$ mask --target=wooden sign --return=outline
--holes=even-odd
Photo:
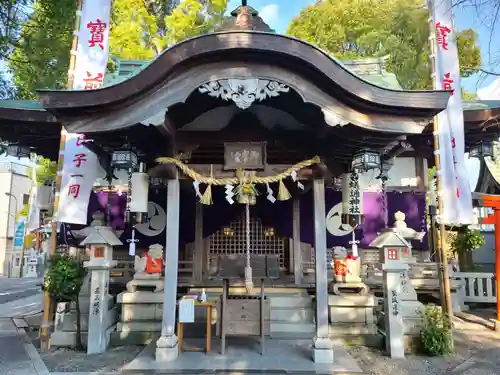
[[[231,170],[242,169],[249,170],[259,170],[264,169],[266,162],[266,142],[243,142],[241,143],[225,143],[224,158],[224,170]]]

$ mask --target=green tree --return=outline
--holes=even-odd
[[[153,58],[167,47],[190,37],[214,30],[220,24],[227,6],[227,0],[185,0],[175,7],[176,1],[170,0],[114,0],[112,4],[110,36],[110,55],[122,58],[144,60]],[[76,0],[36,0],[31,16],[23,25],[20,33],[21,37],[8,64],[13,73],[13,81],[18,90],[18,97],[24,99],[36,99],[36,89],[51,88],[66,88],[67,74],[76,6]]]
[[[0,59],[8,58],[11,51],[17,44],[20,34],[21,24],[26,21],[32,1],[30,0],[0,0]]]
[[[422,0],[328,0],[306,8],[289,25],[286,33],[316,45],[339,59],[354,59],[359,58],[389,56],[387,70],[395,73],[403,89],[432,89],[429,55],[429,40],[428,11],[422,5]],[[461,66],[468,68],[461,70],[461,75],[465,77],[476,72],[480,64],[480,50],[478,46],[476,33],[469,29],[458,33],[458,43]]]
[[[13,74],[13,82],[17,89],[19,99],[36,99],[36,89],[53,88],[58,89],[66,87],[67,76],[76,4],[76,0],[37,0],[33,7],[33,11],[28,20],[23,24],[17,45],[8,61],[8,65]]]
[[[57,173],[57,162],[51,161],[50,159],[42,157],[38,157],[37,164],[34,168],[36,168],[36,176],[37,184],[40,185],[45,183],[49,184],[55,181]],[[28,173],[29,177],[31,178],[33,171],[29,168]]]

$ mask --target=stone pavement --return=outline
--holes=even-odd
[[[11,319],[8,318],[4,319],[0,319],[0,374],[5,375],[46,375],[49,373],[47,368],[39,356],[36,350],[27,336],[24,331],[19,331],[15,326]]]

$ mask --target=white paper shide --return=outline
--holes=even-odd
[[[465,224],[472,224],[474,218],[472,207],[471,191],[465,166],[465,158],[464,123],[461,93],[458,53],[455,31],[452,20],[452,0],[431,0],[430,8],[434,25],[435,39],[434,49],[436,58],[435,89],[452,90],[450,99],[446,109],[437,116],[438,125],[439,149],[441,168],[439,176],[441,183],[441,189],[440,193],[443,200],[444,211],[440,213],[440,220],[446,223]]]

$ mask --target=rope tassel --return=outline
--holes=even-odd
[[[278,195],[277,199],[281,201],[289,200],[291,197],[291,195],[288,190],[284,184],[283,180],[280,180],[279,182],[279,186]]]
[[[212,205],[212,194],[211,185],[209,184],[206,189],[200,200],[200,203],[206,205]]]

